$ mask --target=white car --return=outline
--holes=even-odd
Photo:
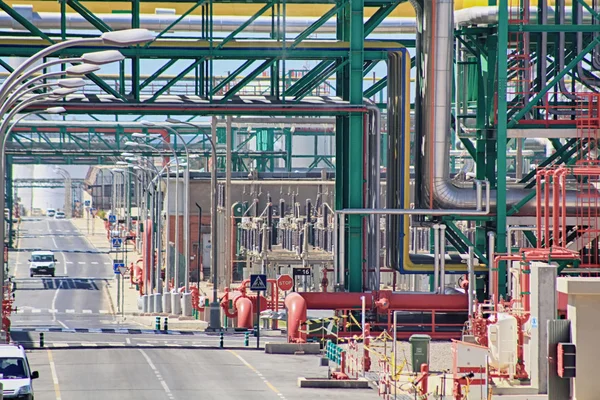
[[[24,348],[20,345],[6,344],[0,344],[0,383],[2,383],[4,399],[11,399],[34,400],[34,395],[32,383],[32,379],[37,379],[39,375],[38,371],[31,371]]]
[[[54,217],[56,212],[55,209],[49,208],[46,211],[46,215],[49,217]]]
[[[49,275],[55,277],[56,259],[53,252],[49,251],[35,251],[31,253],[31,258],[29,259],[30,265],[30,277],[33,277],[35,275]]]
[[[57,211],[55,215],[55,219],[65,219],[66,217],[64,212],[60,211]]]

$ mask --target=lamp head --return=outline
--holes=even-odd
[[[118,161],[117,160],[116,165],[128,166],[129,164],[128,162],[124,161]]]
[[[113,172],[122,173],[120,172],[124,172],[126,171],[120,168],[111,168],[111,171]]]
[[[145,138],[149,135],[146,134],[137,132],[138,133],[134,133],[130,136],[137,138]]]
[[[127,141],[123,144],[126,146],[132,146],[134,147],[138,145],[138,143],[133,141]]]
[[[65,111],[67,110],[63,107],[59,107],[61,106],[57,107],[50,107],[44,110],[45,113],[50,114],[59,114],[67,112]]]
[[[84,53],[81,57],[84,63],[95,65],[102,65],[124,60],[125,58],[119,51],[115,50],[104,50],[106,51],[101,51],[86,53]]]
[[[63,97],[73,93],[77,92],[78,89],[76,88],[62,88],[54,90],[50,93],[55,96],[59,96]]]
[[[132,153],[128,152],[125,152],[121,153],[121,156],[124,157],[132,157],[136,156]]]
[[[179,120],[174,118],[170,118],[170,117],[166,119],[166,122],[174,124],[183,123]]]
[[[129,29],[117,31],[106,32],[101,35],[104,44],[119,47],[125,47],[154,41],[156,37],[154,33],[146,29],[141,29]]]
[[[62,79],[58,80],[58,85],[62,88],[66,88],[73,89],[80,88],[85,86],[85,80],[81,78],[65,78],[67,79]]]
[[[95,72],[99,70],[101,68],[97,65],[89,64],[83,63],[85,64],[80,64],[73,66],[70,67],[66,69],[66,73],[67,75],[76,76],[86,75]]]
[[[155,126],[157,125],[153,122],[145,120],[142,120],[141,123],[142,125],[147,126]]]

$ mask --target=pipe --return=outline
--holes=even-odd
[[[421,310],[456,311],[467,310],[468,306],[468,298],[463,294],[457,294],[447,295],[426,293],[404,292],[394,292],[389,297],[389,308],[406,311]],[[371,308],[375,307],[377,300],[371,292],[364,293],[356,292],[335,293],[311,292],[303,292],[301,293],[294,293],[306,300],[306,306],[308,309],[323,310],[338,310],[351,309],[355,308],[361,304],[361,296],[365,296],[366,307]]]
[[[439,284],[439,265],[440,247],[439,228],[440,228],[439,224],[433,224],[434,242],[434,271],[433,276],[434,280],[433,287],[433,292],[438,294]]]
[[[306,342],[306,333],[300,331],[301,323],[307,320],[307,302],[303,296],[295,292],[287,295],[285,299],[285,305],[288,312],[288,319],[287,323],[288,333],[288,342],[298,342],[302,343]],[[326,295],[334,295],[337,293],[326,293]],[[345,292],[340,294],[346,294]]]
[[[251,300],[247,297],[239,297],[236,301],[235,305],[237,312],[237,327],[251,329],[253,326],[253,305]]]
[[[168,9],[156,9],[157,14],[139,14],[139,27],[156,31],[162,31],[170,26],[180,18],[182,19],[170,30],[177,32],[185,31],[199,32],[204,29],[206,22],[201,15],[188,15],[182,18]],[[33,5],[13,5],[13,9],[41,30],[60,29],[61,25],[61,14],[50,12],[33,12]],[[386,18],[374,31],[374,33],[413,33],[415,29],[415,23],[414,18],[406,17]],[[224,16],[212,15],[212,32],[233,32],[248,20],[250,16]],[[131,29],[132,21],[131,14],[119,14],[95,13],[94,15],[114,30]],[[303,17],[285,17],[285,32],[290,33],[300,33],[317,21],[317,18]],[[244,29],[244,33],[273,33],[273,21],[271,17],[258,17]],[[76,13],[65,13],[66,28],[70,30],[87,30],[94,28],[83,16]],[[0,13],[0,28],[7,29],[23,29],[21,25],[6,13]],[[316,33],[321,34],[325,33],[332,34],[336,33],[336,19],[332,18],[318,28]],[[370,18],[364,18],[365,24]]]
[[[468,263],[467,261],[468,269],[468,314],[470,318],[473,314],[474,304],[474,289],[475,285],[474,262],[474,248],[471,246],[469,246],[468,251]]]
[[[440,268],[440,281],[439,279],[440,287],[440,294],[445,294],[445,275],[446,239],[445,237],[446,227],[445,223],[440,225],[439,244]]]
[[[498,6],[477,6],[454,11],[453,16],[454,14],[455,25],[459,26],[470,25],[485,25],[498,23]],[[538,6],[529,6],[529,14],[534,17],[530,18],[530,23],[534,24],[538,23],[537,18]],[[586,24],[592,24],[592,16],[587,10],[583,10],[582,22]],[[556,9],[561,7],[555,6],[547,6],[547,11],[548,15],[555,15]],[[573,20],[573,14],[572,9],[566,8],[565,15],[568,19]],[[509,13],[517,14],[519,11],[518,7],[513,7],[509,7]],[[548,18],[548,20],[551,24],[555,22],[554,18]]]
[[[450,122],[451,114],[449,109],[452,101],[452,71],[454,26],[452,22],[454,0],[435,0],[431,2],[425,2],[426,25],[432,28],[425,31],[423,52],[426,65],[430,66],[426,72],[425,103],[429,106],[423,108],[422,118],[424,143],[421,149],[420,157],[422,157],[424,166],[422,191],[424,195],[423,203],[432,208],[447,210],[455,209],[462,210],[476,208],[477,196],[472,190],[455,186],[450,179],[449,172],[450,137],[451,129]],[[506,205],[509,210],[532,192],[531,190],[520,188],[512,188],[506,191]],[[514,216],[536,216],[536,202],[533,198],[517,211]],[[568,191],[565,201],[569,215],[575,215],[577,208],[577,192]],[[491,192],[491,204],[486,204],[494,213],[495,209],[496,190]],[[431,215],[439,215],[440,210],[433,210]],[[454,211],[455,214],[466,215],[464,211]],[[497,8],[492,7],[497,13]]]
[[[488,235],[488,266],[489,270],[488,275],[488,297],[491,298],[494,286],[493,279],[493,263],[490,261],[494,259],[495,249],[495,240],[496,236],[495,232],[490,231],[487,235]],[[507,249],[510,255],[510,230],[507,234]]]

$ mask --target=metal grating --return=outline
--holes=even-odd
[[[557,346],[559,342],[571,342],[570,327],[570,320],[549,320],[547,326],[547,332],[548,360],[549,364],[548,373],[548,400],[564,400],[570,398],[571,384],[571,380],[559,377],[557,371]]]

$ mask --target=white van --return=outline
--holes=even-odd
[[[6,344],[0,344],[0,381],[3,387],[3,399],[12,399],[33,400],[34,396],[32,380],[39,377],[38,371],[31,371],[24,348],[20,345]]]
[[[33,277],[35,275],[49,275],[53,277],[55,276],[55,266],[56,260],[52,251],[35,251],[31,253],[31,258],[29,259],[30,265],[30,277]]]
[[[55,215],[55,211],[56,213],[55,209],[51,208],[48,208],[46,211],[46,215],[49,217],[54,217]]]

